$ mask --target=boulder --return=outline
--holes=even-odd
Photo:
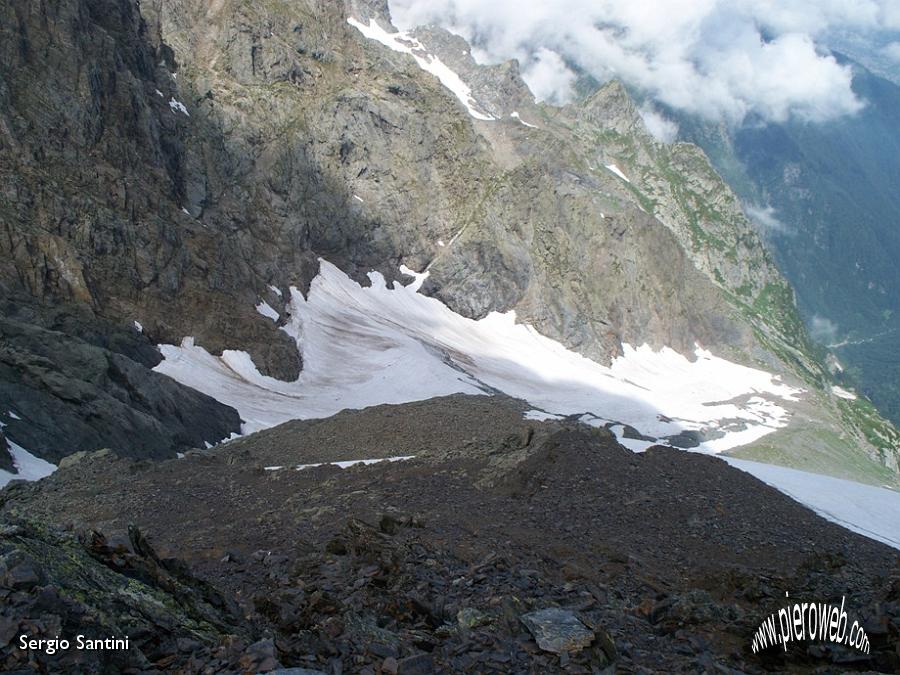
[[[522,621],[534,637],[538,645],[542,650],[557,654],[577,652],[590,645],[594,641],[595,633],[582,623],[573,612],[560,608],[552,607],[531,612],[522,616]]]

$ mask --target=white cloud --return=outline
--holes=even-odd
[[[828,345],[832,343],[837,339],[838,327],[834,322],[827,318],[816,315],[812,317],[809,328],[810,336],[817,342]]]
[[[770,206],[761,207],[750,204],[745,204],[744,209],[747,216],[750,220],[765,231],[791,235],[795,232],[782,222],[776,215],[776,210]]]
[[[818,48],[816,38],[834,27],[863,33],[900,27],[900,3],[896,0],[644,0],[640,3],[629,0],[500,0],[390,0],[395,22],[403,28],[425,23],[440,24],[476,43],[478,58],[493,62],[518,57],[526,73],[534,66],[537,77],[532,77],[549,96],[559,96],[571,86],[571,71],[561,68],[556,71],[559,81],[554,86],[552,64],[536,56],[543,47],[605,82],[616,76],[671,107],[736,124],[752,112],[772,121],[792,116],[815,122],[856,112],[863,106],[851,90],[851,71]]]
[[[900,42],[892,42],[885,47],[883,51],[886,56],[895,62],[900,63]]]
[[[641,117],[648,132],[658,141],[669,144],[676,140],[679,128],[678,124],[666,117],[648,104],[641,107],[639,111]]]
[[[560,55],[554,51],[541,47],[536,52],[533,58],[527,62],[522,70],[522,76],[537,100],[559,105],[570,101],[572,94],[572,88],[577,76],[569,69]]]

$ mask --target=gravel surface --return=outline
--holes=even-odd
[[[859,669],[896,670],[900,572],[896,551],[825,521],[782,494],[716,458],[658,447],[637,455],[619,446],[608,432],[573,423],[523,420],[523,403],[500,397],[455,396],[418,403],[345,412],[329,419],[291,423],[180,459],[156,463],[120,458],[108,453],[76,457],[40,484],[16,485],[0,493],[3,513],[81,529],[100,529],[113,540],[125,540],[129,524],[137,525],[161,557],[182,558],[196,576],[236,602],[245,617],[244,642],[230,643],[232,651],[198,646],[181,667],[204,670],[303,666],[329,672],[570,672],[664,672]],[[851,615],[866,627],[873,649],[866,659],[843,649],[814,644],[754,656],[749,649],[753,631],[768,614],[784,605],[786,591],[792,599],[831,601],[846,596]],[[541,649],[521,616],[555,607],[570,613],[544,644],[563,644],[582,627],[595,635],[589,646],[554,652]],[[414,458],[339,469],[331,464],[296,471],[295,465],[399,456]],[[273,645],[249,648],[268,635]]]

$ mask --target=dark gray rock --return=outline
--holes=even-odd
[[[398,675],[429,675],[434,672],[434,665],[432,655],[423,653],[407,657],[403,659],[399,662]]]
[[[0,586],[12,590],[29,590],[35,586],[46,581],[45,576],[37,562],[29,555],[19,550],[15,550],[0,557]]]
[[[19,621],[4,616],[0,616],[0,648],[4,647],[18,634],[19,628]]]
[[[125,349],[144,363],[71,335],[0,317],[0,409],[16,409],[19,419],[9,418],[4,432],[30,452],[55,463],[69,454],[109,447],[124,455],[135,457],[174,457],[176,451],[216,442],[240,430],[240,419],[235,410],[147,368],[152,362],[145,349],[138,347]]]
[[[15,472],[15,467],[9,452],[9,447],[2,429],[0,427],[0,470],[4,470],[10,472]]]
[[[16,603],[3,605],[0,621],[0,663],[5,671],[34,666],[45,672],[120,672],[130,669],[147,669],[152,661],[167,657],[169,665],[186,664],[193,656],[226,639],[242,639],[248,632],[233,604],[208,585],[192,576],[184,567],[160,559],[138,533],[135,537],[143,542],[140,554],[116,552],[109,548],[104,537],[94,531],[81,538],[35,521],[17,521],[3,539],[5,553],[0,559],[0,587],[15,589]],[[129,648],[81,652],[70,650],[49,654],[39,650],[27,654],[3,642],[12,625],[33,637],[50,637],[82,634],[91,639],[129,635]],[[181,654],[178,639],[188,636],[195,645],[194,652]],[[236,672],[237,663],[227,670]]]

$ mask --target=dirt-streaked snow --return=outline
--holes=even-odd
[[[536,129],[540,128],[535,125],[529,123],[522,119],[520,115],[517,111],[513,111],[510,115],[510,117],[519,121],[523,125],[527,127]]]
[[[477,103],[473,97],[469,86],[451,69],[436,56],[427,52],[424,46],[415,38],[406,32],[389,33],[379,25],[375,19],[370,19],[369,24],[364,24],[351,17],[346,21],[362,33],[365,37],[376,41],[395,51],[412,55],[422,69],[436,76],[445,88],[451,91],[466,108],[469,114],[476,119],[486,121],[496,120],[493,116],[480,111],[476,107]]]
[[[538,421],[555,420],[563,419],[562,416],[553,414],[538,410],[529,410],[524,414],[524,418],[526,419]]]
[[[281,318],[277,311],[273,308],[265,301],[262,301],[256,305],[256,309],[258,313],[276,322]]]
[[[415,455],[407,456],[396,456],[381,458],[350,460],[343,460],[327,462],[304,464],[297,465],[289,468],[297,470],[327,466],[335,466],[339,468],[347,468],[358,465],[362,465],[366,466],[383,462],[395,462],[413,459]],[[276,471],[285,468],[284,466],[267,466],[264,470],[271,471]]]
[[[171,97],[168,103],[170,109],[174,112],[180,112],[186,116],[191,117],[185,105],[173,97]]]
[[[794,400],[801,392],[784,384],[768,373],[734,364],[698,348],[692,361],[671,349],[624,346],[624,354],[607,367],[583,357],[516,320],[514,313],[492,313],[478,321],[459,316],[439,301],[417,292],[428,274],[400,268],[413,281],[388,287],[380,273],[370,273],[371,286],[362,287],[325,260],[318,275],[313,281],[307,298],[292,288],[288,311],[291,320],[282,328],[296,340],[305,366],[297,381],[285,382],[260,375],[247,353],[230,350],[215,358],[187,337],[180,346],[160,345],[165,358],[155,369],[239,409],[246,434],[290,419],[326,417],[346,408],[360,408],[383,403],[401,403],[455,393],[482,394],[497,390],[527,401],[544,412],[556,415],[584,414],[587,422],[597,426],[617,422],[630,425],[656,440],[687,430],[702,430],[717,438],[701,443],[700,451],[720,452],[757,439],[787,423],[789,415],[779,402]]]

